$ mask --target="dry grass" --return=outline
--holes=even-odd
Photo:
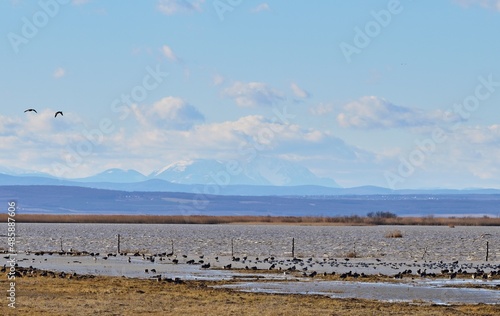
[[[387,238],[402,238],[403,236],[402,232],[399,230],[395,230],[387,232],[385,234],[386,239]]]
[[[349,251],[346,255],[347,258],[356,258],[357,256],[356,252],[352,251],[350,253]]]
[[[451,306],[417,305],[406,303],[391,303],[353,299],[332,299],[324,296],[312,295],[289,295],[234,292],[226,289],[215,289],[207,287],[207,283],[193,282],[175,285],[171,283],[158,282],[149,280],[131,279],[116,277],[102,277],[77,279],[55,278],[35,276],[31,277],[17,278],[17,307],[15,311],[8,308],[4,297],[0,306],[0,315],[135,315],[257,315],[261,316],[272,315],[394,315],[500,315],[500,305],[463,305]],[[3,275],[0,280],[0,289],[7,289],[7,280]]]
[[[263,224],[286,224],[309,225],[411,225],[462,226],[500,226],[500,218],[480,217],[448,217],[444,218],[434,217],[407,217],[385,218],[375,218],[356,216],[314,217],[305,217],[283,216],[278,217],[266,216],[190,216],[174,215],[170,216],[150,215],[59,215],[37,214],[16,214],[16,221],[20,222],[41,223],[140,223],[163,224],[219,224],[240,223]],[[7,218],[7,214],[0,214],[0,222],[6,222]]]

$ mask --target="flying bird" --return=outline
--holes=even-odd
[[[63,116],[63,112],[62,111],[58,111],[56,112],[54,117],[58,117],[57,116],[59,113],[62,117]]]
[[[27,109],[23,112],[27,113],[25,112],[33,112],[37,113],[37,111],[35,109],[31,108],[29,109]]]

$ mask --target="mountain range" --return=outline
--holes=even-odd
[[[199,193],[215,195],[234,196],[317,196],[344,195],[390,195],[413,194],[500,194],[500,189],[470,189],[466,190],[444,189],[396,190],[373,186],[364,186],[349,188],[342,188],[332,179],[318,177],[306,168],[297,164],[283,160],[258,158],[248,164],[244,164],[234,161],[221,161],[208,159],[186,160],[172,163],[161,169],[153,171],[149,175],[145,175],[135,170],[109,169],[88,177],[75,179],[57,178],[45,173],[0,167],[0,186],[23,185],[41,185],[72,186],[133,192],[172,192]]]
[[[362,215],[376,211],[390,211],[400,215],[428,215],[497,216],[500,199],[500,190],[489,189],[452,190],[448,189],[396,190],[373,186],[342,188],[332,179],[319,178],[306,168],[295,164],[278,160],[259,160],[245,166],[234,162],[211,160],[186,160],[173,163],[146,176],[135,170],[109,169],[88,177],[76,179],[57,178],[48,174],[16,169],[0,168],[0,201],[6,205],[8,201],[17,200],[21,213],[102,214],[225,215],[315,216]]]
[[[214,183],[222,186],[237,185],[293,186],[302,185],[316,185],[330,187],[340,187],[333,179],[317,177],[308,169],[298,164],[284,160],[271,158],[257,158],[249,163],[244,163],[237,161],[222,161],[210,159],[183,160],[172,163],[161,169],[154,171],[146,176],[134,170],[110,169],[90,177],[75,180],[81,182],[99,182],[130,183],[156,179],[178,184],[196,184],[209,185]]]

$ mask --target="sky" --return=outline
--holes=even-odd
[[[500,188],[500,0],[454,0],[424,1],[399,0],[349,1],[157,0],[145,1],[52,0],[1,0],[0,5],[0,137],[0,170],[30,170],[67,178],[86,177],[111,168],[134,169],[147,175],[174,162],[188,159],[249,160],[256,156],[294,162],[306,167],[318,176],[331,178],[344,187],[372,185],[394,188]],[[63,111],[64,116],[53,117],[56,111]],[[32,107],[38,112],[23,112]]]

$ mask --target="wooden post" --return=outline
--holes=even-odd
[[[295,238],[292,238],[292,258],[295,258]]]
[[[117,254],[120,254],[120,234],[118,234],[117,237]]]
[[[234,257],[234,238],[232,238],[231,241],[231,257]]]
[[[61,252],[65,251],[63,249],[63,241],[61,237],[60,240],[60,248]]]
[[[174,250],[174,242],[172,238],[171,243],[171,252],[173,256]]]
[[[488,261],[489,251],[489,243],[487,240],[486,245],[486,261]]]

